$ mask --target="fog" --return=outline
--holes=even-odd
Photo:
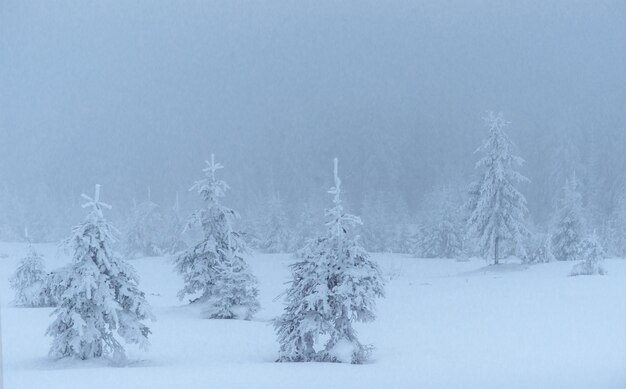
[[[506,129],[526,163],[522,173],[532,180],[519,188],[527,197],[533,221],[546,224],[563,181],[575,171],[584,183],[585,207],[594,209],[597,225],[610,214],[625,181],[626,109],[626,3],[622,1],[215,1],[98,1],[3,1],[0,5],[0,185],[4,197],[38,214],[47,214],[53,204],[68,222],[73,211],[79,213],[78,194],[91,191],[95,183],[103,184],[103,198],[122,213],[151,192],[153,201],[170,205],[178,191],[188,205],[194,197],[186,193],[212,152],[225,166],[223,177],[232,188],[227,201],[242,212],[254,208],[263,197],[277,192],[289,209],[308,201],[323,207],[331,200],[326,192],[332,181],[332,157],[338,157],[349,205],[359,214],[366,194],[382,191],[407,203],[411,215],[417,215],[425,193],[438,185],[467,185],[475,175],[476,150],[487,131],[482,119],[487,110],[502,111],[512,124]],[[25,216],[10,223],[21,228],[33,222]]]

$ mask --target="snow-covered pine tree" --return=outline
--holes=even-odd
[[[287,215],[283,207],[283,203],[278,194],[272,194],[267,201],[267,217],[264,222],[264,234],[260,247],[264,251],[268,253],[286,253],[291,251],[293,246],[292,243],[293,239],[289,229]]]
[[[419,233],[414,252],[418,257],[430,258],[455,258],[459,257],[463,250],[463,234],[462,219],[460,209],[462,205],[460,201],[460,196],[456,196],[449,188],[445,187],[438,188],[427,194],[422,205],[422,210],[421,215],[422,219]]]
[[[579,247],[585,236],[586,223],[582,203],[582,197],[578,190],[578,183],[575,175],[566,181],[553,221],[552,245],[555,258],[560,261],[571,260],[576,260]]]
[[[241,318],[249,320],[259,308],[257,281],[243,257],[246,247],[241,234],[233,229],[233,224],[238,215],[235,211],[220,204],[220,200],[229,188],[224,181],[216,179],[216,171],[224,167],[215,161],[213,153],[204,170],[206,178],[196,182],[190,190],[196,190],[206,203],[206,208],[197,211],[191,218],[188,225],[200,225],[204,234],[203,241],[181,253],[175,260],[176,271],[183,277],[185,285],[178,295],[181,300],[187,295],[197,296],[189,302],[205,304],[207,317],[217,319],[228,319]]]
[[[45,292],[46,281],[47,275],[44,268],[43,257],[35,250],[27,236],[28,242],[28,253],[20,262],[16,271],[9,281],[11,287],[15,293],[14,304],[19,306],[38,307],[49,306],[51,303]]]
[[[89,212],[84,222],[73,228],[72,234],[66,242],[67,246],[73,253],[73,260],[66,275],[67,283],[60,306],[54,311],[56,318],[48,328],[46,334],[53,337],[50,355],[57,358],[70,357],[85,359],[104,357],[110,357],[118,363],[125,361],[125,351],[121,341],[132,344],[136,344],[145,350],[149,345],[148,337],[151,331],[143,321],[154,319],[144,294],[138,287],[138,277],[134,269],[113,253],[112,247],[116,230],[104,218],[102,209],[112,207],[100,201],[100,186],[96,185],[94,198],[82,195],[87,201],[82,208],[89,208]]]
[[[125,255],[130,258],[138,256],[158,256],[162,254],[162,248],[164,219],[160,211],[160,206],[151,201],[150,194],[147,201],[134,205],[129,218],[126,223],[124,242],[123,242]]]
[[[302,253],[302,258],[290,266],[293,279],[286,293],[286,305],[284,313],[274,321],[280,347],[279,361],[290,362],[320,361],[362,363],[367,359],[371,351],[371,346],[362,345],[358,340],[353,326],[354,322],[366,322],[373,321],[375,317],[375,299],[384,296],[384,282],[377,264],[369,258],[369,254],[359,245],[358,238],[351,235],[349,229],[362,222],[360,218],[346,213],[342,205],[340,181],[337,170],[337,159],[335,159],[334,172],[335,186],[328,192],[334,196],[334,206],[326,211],[327,223],[327,235],[311,240]]]
[[[477,167],[483,170],[482,179],[472,184],[470,191],[470,199],[467,205],[470,215],[468,221],[468,230],[469,236],[475,237],[478,249],[484,257],[493,259],[493,263],[497,265],[501,257],[508,253],[514,253],[522,257],[526,256],[523,242],[528,233],[525,223],[525,217],[528,212],[525,198],[514,185],[529,180],[514,169],[523,165],[523,159],[511,153],[512,143],[503,129],[509,124],[502,115],[489,112],[485,120],[489,129],[489,135],[478,150],[485,155],[477,163]]]
[[[571,276],[586,275],[593,275],[597,274],[602,275],[606,275],[607,273],[603,266],[603,262],[605,254],[595,230],[594,233],[580,243],[577,258],[582,260],[574,266],[570,274]]]

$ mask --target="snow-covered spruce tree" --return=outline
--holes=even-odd
[[[15,273],[10,280],[10,286],[15,292],[14,304],[19,306],[34,307],[50,306],[51,302],[47,296],[45,290],[47,275],[45,271],[42,257],[35,249],[29,241],[28,252],[26,256],[22,258]]]
[[[603,266],[603,262],[605,254],[595,230],[592,235],[581,242],[579,246],[578,257],[581,261],[575,265],[570,274],[571,276],[586,275],[596,275],[594,274],[605,275],[607,273]]]
[[[579,247],[585,236],[586,223],[582,203],[582,197],[577,188],[578,184],[575,175],[572,178],[566,181],[558,206],[554,216],[553,225],[552,241],[553,251],[555,258],[560,261],[571,260],[576,260]]]
[[[126,256],[131,258],[138,256],[158,256],[162,254],[162,248],[164,219],[160,211],[160,207],[149,198],[147,201],[135,205],[131,211],[130,216],[126,223],[125,233],[123,245]]]
[[[287,214],[284,210],[282,202],[277,193],[270,196],[267,202],[267,216],[264,222],[263,231],[264,229],[263,240],[260,246],[262,250],[268,253],[283,253],[290,252],[292,248],[292,243],[293,239],[288,224]]]
[[[419,257],[430,258],[455,258],[459,257],[463,250],[463,231],[462,220],[460,210],[461,206],[460,199],[456,199],[454,195],[450,189],[446,187],[434,190],[426,196],[422,206],[422,219],[414,254]]]
[[[100,201],[100,186],[96,185],[94,198],[83,195],[87,202],[82,206],[90,210],[84,222],[73,229],[72,234],[66,243],[68,248],[73,251],[73,261],[65,274],[67,284],[60,305],[54,312],[56,319],[48,328],[46,334],[53,337],[50,355],[57,358],[70,357],[82,359],[109,357],[119,363],[125,361],[125,351],[121,341],[132,344],[136,344],[145,350],[149,345],[148,337],[151,331],[143,321],[154,319],[144,294],[138,287],[138,276],[133,268],[115,255],[112,250],[115,230],[104,218],[102,209],[112,207]]]
[[[196,182],[192,189],[196,189],[206,203],[206,208],[197,211],[189,221],[189,225],[200,225],[204,234],[203,241],[181,253],[175,260],[176,271],[183,277],[185,285],[178,295],[181,300],[187,295],[197,296],[189,302],[205,304],[207,317],[217,319],[232,319],[237,318],[250,319],[259,308],[257,281],[243,257],[246,247],[241,234],[233,230],[233,224],[238,215],[235,211],[219,204],[229,187],[224,181],[216,179],[215,173],[224,166],[215,162],[214,155],[211,155],[211,162],[207,161],[208,166],[204,170],[206,178]]]
[[[293,279],[286,293],[286,305],[284,313],[274,321],[280,347],[279,362],[295,362],[316,361],[361,363],[368,359],[372,346],[363,345],[358,341],[356,332],[353,327],[354,322],[366,322],[373,321],[375,317],[375,299],[384,296],[384,283],[377,264],[370,259],[368,253],[358,244],[357,237],[353,237],[348,230],[361,222],[358,217],[345,213],[342,205],[340,182],[337,172],[337,159],[335,159],[334,177],[336,185],[328,192],[334,196],[334,206],[326,211],[328,231],[326,235],[310,241],[302,253],[302,258],[290,266]]]
[[[477,163],[477,168],[484,170],[482,178],[471,186],[470,199],[467,205],[470,212],[468,223],[468,234],[476,239],[477,248],[485,258],[491,258],[496,266],[504,255],[514,253],[522,257],[526,256],[523,242],[528,233],[525,223],[525,217],[528,212],[525,198],[518,190],[515,185],[529,180],[514,169],[523,165],[524,159],[511,154],[512,143],[503,129],[509,124],[502,115],[489,112],[485,120],[489,129],[489,135],[479,149],[484,155]]]

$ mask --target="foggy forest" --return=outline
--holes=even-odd
[[[40,1],[0,0],[0,295],[4,388],[135,388],[415,388],[623,388],[626,383],[626,298],[626,130],[626,1],[492,1],[488,0],[294,1]]]

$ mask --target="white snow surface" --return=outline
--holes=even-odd
[[[189,306],[175,298],[183,283],[174,272],[171,260],[161,257],[143,258],[131,261],[141,277],[140,286],[146,293],[157,319],[152,325],[151,347],[148,353],[129,348],[130,366],[117,368],[107,361],[54,360],[46,356],[52,339],[43,335],[52,320],[50,308],[18,308],[10,305],[13,295],[7,280],[28,248],[25,244],[0,243],[0,300],[5,389],[114,388],[118,389],[291,388],[481,388],[626,388],[626,260],[614,259],[604,262],[609,274],[605,276],[567,277],[573,264],[569,262],[541,264],[527,268],[512,262],[493,269],[479,259],[462,262],[439,259],[417,259],[397,254],[374,254],[388,280],[386,299],[380,300],[376,322],[357,326],[361,342],[375,345],[372,361],[363,365],[319,363],[276,363],[278,346],[270,320],[282,312],[282,299],[276,299],[289,279],[288,265],[292,260],[290,255],[250,255],[247,259],[260,282],[261,310],[252,321],[204,319],[200,308]],[[70,259],[53,245],[36,245],[43,254],[47,270],[66,264]]]

